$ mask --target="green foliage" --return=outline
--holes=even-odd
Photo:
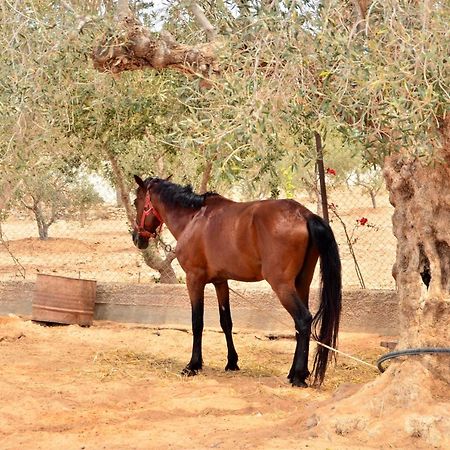
[[[317,112],[333,119],[338,125],[338,129],[349,141],[361,143],[364,147],[363,156],[367,161],[381,164],[385,155],[405,149],[416,157],[432,155],[437,139],[437,118],[442,117],[449,99],[448,89],[445,85],[449,79],[446,42],[448,23],[448,4],[435,2],[428,12],[417,3],[402,1],[373,2],[364,29],[360,31],[355,27],[355,20],[351,9],[342,7],[341,0],[327,2],[319,18],[321,27],[318,37],[313,42],[315,84],[308,83],[302,95],[312,93],[319,97]]]
[[[210,89],[201,89],[198,81],[172,71],[136,71],[115,77],[93,71],[89,55],[92,46],[107,30],[111,39],[119,39],[113,23],[114,7],[113,3],[72,1],[72,12],[65,3],[26,0],[13,6],[5,4],[0,40],[4,50],[0,56],[0,173],[3,179],[20,179],[51,159],[58,167],[87,168],[114,180],[110,159],[115,157],[128,180],[135,173],[164,176],[173,173],[175,181],[192,182],[197,189],[209,164],[213,166],[209,188],[222,190],[239,183],[244,196],[293,195],[297,189],[315,184],[315,131],[322,135],[326,167],[333,167],[337,173],[329,182],[337,186],[359,172],[367,182],[371,166],[381,167],[385,155],[399,150],[430,159],[438,141],[437,122],[448,107],[448,4],[435,1],[428,13],[415,3],[399,0],[372,3],[367,21],[358,29],[350,3],[337,0],[321,2],[286,2],[284,7],[262,7],[258,2],[248,8],[226,1],[202,3],[205,11],[222,36],[219,58],[221,73]],[[204,42],[204,36],[181,2],[171,2],[164,11],[165,26],[179,42],[190,44]],[[140,18],[150,27],[158,23],[155,12],[147,2],[134,2]],[[80,17],[89,17],[79,33]]]

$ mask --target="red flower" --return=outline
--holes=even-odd
[[[368,219],[364,217],[361,217],[363,218],[357,220],[358,223],[362,226],[366,225],[368,221]]]
[[[332,168],[327,168],[326,171],[327,174],[332,175],[336,175],[336,170]]]

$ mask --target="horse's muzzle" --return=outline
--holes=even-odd
[[[149,243],[149,238],[141,236],[138,231],[134,230],[132,233],[132,237],[134,245],[140,250],[144,250],[148,247]]]

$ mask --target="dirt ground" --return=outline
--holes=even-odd
[[[292,360],[295,342],[287,339],[267,340],[262,333],[239,333],[234,336],[242,370],[236,373],[224,373],[226,347],[223,335],[215,330],[206,330],[204,337],[204,371],[196,377],[185,379],[178,374],[189,360],[192,336],[184,331],[98,321],[90,329],[73,326],[44,326],[16,317],[0,317],[0,449],[183,449],[187,448],[260,449],[310,448],[314,449],[429,448],[446,445],[446,433],[438,431],[450,403],[447,389],[439,387],[436,413],[424,405],[422,422],[410,414],[406,428],[401,414],[394,416],[389,434],[376,424],[384,410],[383,399],[367,396],[363,384],[380,378],[378,370],[338,356],[337,366],[329,369],[324,386],[320,389],[293,389],[285,379]],[[11,216],[1,226],[6,245],[0,245],[0,280],[20,280],[25,268],[25,280],[33,281],[38,273],[93,279],[104,282],[153,283],[156,274],[143,265],[141,254],[132,245],[124,218],[115,214],[94,218],[81,227],[77,221],[59,221],[50,229],[51,239],[44,241],[37,240],[35,225],[30,218]],[[393,288],[391,268],[395,255],[395,240],[391,233],[390,216],[392,211],[385,198],[376,210],[360,200],[357,207],[340,211],[348,226],[348,234],[354,233],[354,248],[368,288]],[[340,333],[340,349],[373,364],[387,349],[380,347],[380,341],[393,339],[373,334]],[[334,222],[333,227],[340,245],[345,288],[359,286],[342,227]],[[362,408],[381,403],[381,407],[366,420],[359,414]],[[372,227],[353,228],[360,217],[367,217]],[[361,403],[353,404],[350,395],[357,390]],[[349,403],[339,412],[334,407],[347,399]],[[177,275],[184,276],[175,264]]]
[[[90,329],[73,326],[45,326],[13,316],[0,318],[0,440],[2,449],[68,449],[239,448],[285,449],[289,448],[338,449],[384,448],[383,443],[342,433],[338,429],[327,436],[314,434],[314,411],[321,405],[355,390],[355,386],[378,377],[376,369],[342,358],[329,370],[326,382],[320,390],[292,388],[285,377],[291,364],[294,340],[268,340],[256,333],[234,335],[239,354],[241,371],[233,373],[224,372],[226,347],[223,335],[214,330],[206,330],[204,337],[204,371],[195,378],[183,378],[178,375],[190,357],[191,335],[182,331],[96,321]],[[376,335],[341,333],[340,348],[373,363],[385,350],[379,345],[383,337]],[[393,439],[395,448],[412,448],[409,442],[397,442]]]

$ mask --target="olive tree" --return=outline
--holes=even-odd
[[[364,148],[363,155],[367,162],[383,167],[386,184],[394,208],[393,231],[398,240],[397,259],[393,272],[397,283],[400,311],[400,348],[447,346],[450,338],[450,240],[448,230],[450,215],[450,144],[450,122],[447,111],[448,99],[448,4],[437,1],[414,2],[395,0],[382,2],[329,0],[318,3],[308,2],[310,14],[304,14],[302,2],[238,3],[238,18],[231,24],[232,36],[221,36],[196,3],[183,4],[204,30],[208,42],[181,44],[170,34],[149,34],[125,10],[121,29],[127,45],[108,46],[108,37],[100,41],[93,56],[95,68],[116,73],[131,69],[151,68],[159,70],[171,68],[198,75],[213,91],[222,81],[221,76],[230,66],[221,65],[222,55],[231,51],[231,70],[239,77],[251,80],[254,73],[269,75],[278,72],[284,95],[272,97],[294,122],[297,133],[304,133],[303,140],[311,142],[313,136],[321,138],[329,123],[335,123],[345,138]],[[427,420],[408,416],[419,406],[428,405],[434,413],[432,426],[440,443],[450,428],[449,421],[440,415],[441,405],[433,401],[433,386],[441,380],[450,383],[450,370],[445,355],[395,361],[385,373],[355,396],[337,403],[334,415],[354,401],[361,404],[362,426],[367,426],[379,417],[379,411],[383,409],[383,425],[376,430],[380,439],[389,427],[390,417],[406,413],[404,433],[433,440],[427,429]],[[276,54],[251,51],[261,26],[267,27],[261,39],[271,32],[283,36],[284,51]],[[240,55],[246,62],[253,62],[253,72],[242,70]],[[245,34],[238,34],[239,23],[244,24]],[[224,109],[234,101],[232,94]],[[369,406],[366,400],[370,395],[373,399]]]

